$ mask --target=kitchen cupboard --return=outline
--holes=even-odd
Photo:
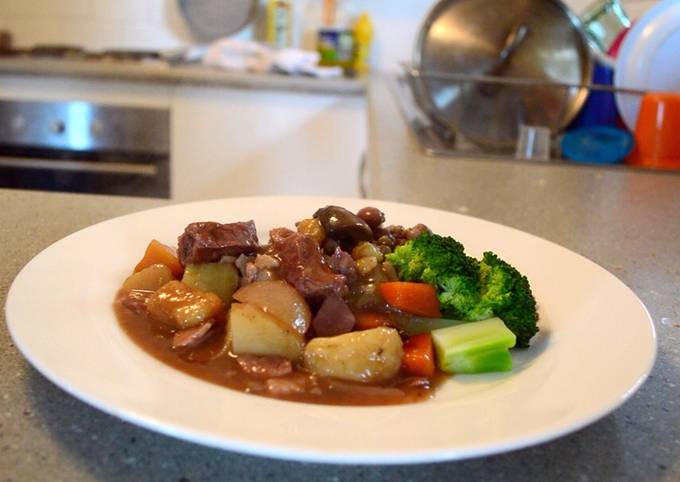
[[[175,200],[188,200],[229,196],[302,194],[313,195],[354,196],[358,195],[358,179],[359,161],[366,143],[365,102],[363,96],[338,94],[315,94],[206,87],[178,86],[174,91],[172,102],[172,192]]]
[[[149,82],[118,81],[111,79],[75,79],[64,77],[42,77],[22,75],[2,75],[0,79],[0,99],[43,100],[80,100],[111,105],[162,108],[170,110],[170,158],[171,198],[180,202],[230,196],[305,194],[311,195],[356,196],[358,192],[358,167],[366,142],[365,102],[363,95],[338,93],[307,93],[299,91],[273,90]]]

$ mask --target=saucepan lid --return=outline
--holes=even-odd
[[[520,124],[547,126],[556,134],[575,117],[585,100],[592,70],[592,61],[589,45],[577,16],[559,0],[441,0],[428,14],[421,29],[414,53],[414,63],[422,75],[415,83],[415,93],[419,103],[436,121],[488,150],[514,150]],[[541,82],[526,85],[465,81],[428,77],[428,72],[519,79],[533,79]]]

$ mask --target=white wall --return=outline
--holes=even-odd
[[[0,28],[10,29],[14,35],[16,44],[25,46],[40,43],[55,43],[84,45],[91,49],[118,48],[158,49],[179,47],[191,43],[191,37],[179,14],[176,0],[0,0]],[[414,41],[422,19],[436,0],[351,0],[355,11],[370,11],[375,24],[376,36],[374,48],[374,65],[379,68],[395,68],[399,61],[410,59]],[[637,17],[657,0],[623,0],[631,16]],[[315,0],[295,0],[296,20],[302,21],[308,3]],[[578,13],[593,0],[566,0],[568,4]],[[250,38],[252,33],[250,29],[238,34],[242,38]]]
[[[181,20],[174,0],[0,0],[0,27],[9,29],[12,33],[16,44],[25,46],[40,43],[54,43],[84,45],[94,49],[111,47],[122,48],[164,48],[180,46],[190,41],[189,35]]]

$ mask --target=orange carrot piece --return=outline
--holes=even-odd
[[[155,264],[162,264],[168,267],[176,278],[181,278],[184,270],[178,259],[175,249],[169,246],[165,245],[154,239],[149,244],[143,257],[135,267],[134,272],[138,272],[145,268]]]
[[[394,282],[384,282],[379,285],[382,296],[387,303],[401,310],[415,315],[439,318],[441,315],[435,288],[431,284],[413,282],[398,281]]]
[[[430,333],[411,336],[404,344],[404,354],[402,360],[402,366],[404,370],[411,374],[418,376],[431,377],[435,371],[435,367],[432,338]]]
[[[381,327],[389,327],[391,324],[388,316],[384,313],[369,311],[363,311],[355,314],[356,321],[355,328],[357,330],[366,330]]]

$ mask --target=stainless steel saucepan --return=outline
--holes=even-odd
[[[414,53],[414,63],[421,75],[414,82],[415,95],[421,107],[436,121],[484,148],[497,151],[508,151],[514,149],[520,124],[548,126],[554,134],[565,127],[577,114],[586,98],[592,70],[592,61],[589,46],[578,18],[560,0],[441,0],[428,14],[421,29]],[[530,84],[462,80],[456,81],[428,75],[428,73],[462,74],[471,77],[489,76],[500,79],[535,79],[543,82]],[[551,86],[553,82],[578,86],[569,88]]]

